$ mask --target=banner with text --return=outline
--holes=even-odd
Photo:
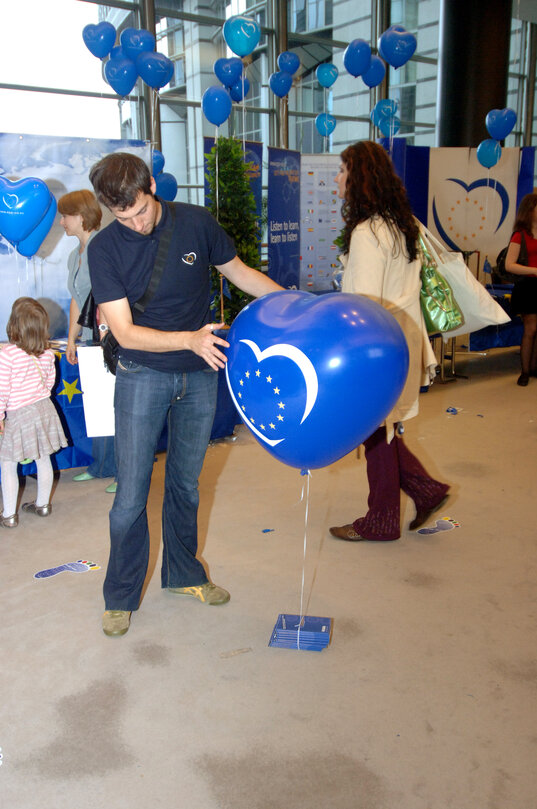
[[[268,275],[282,286],[289,289],[299,288],[300,274],[300,177],[301,157],[298,151],[269,147],[268,198]]]

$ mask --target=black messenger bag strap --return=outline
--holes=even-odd
[[[147,305],[153,297],[159,285],[167,258],[170,244],[173,233],[175,221],[175,207],[172,203],[166,202],[171,216],[171,221],[169,225],[163,232],[161,236],[152,271],[151,277],[144,293],[140,299],[133,304],[133,320],[135,312],[143,313]]]

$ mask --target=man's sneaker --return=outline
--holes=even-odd
[[[202,585],[179,588],[168,588],[169,591],[175,594],[190,596],[194,597],[207,604],[214,605],[221,605],[227,603],[230,599],[230,595],[228,591],[209,582]]]
[[[131,612],[122,610],[108,610],[103,614],[102,623],[103,632],[108,636],[118,636],[123,635],[129,630]]]

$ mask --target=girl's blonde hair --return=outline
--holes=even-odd
[[[28,297],[20,297],[13,304],[11,313],[6,327],[6,331],[10,342],[16,345],[30,355],[39,356],[49,347],[49,316],[43,306],[35,299]]]

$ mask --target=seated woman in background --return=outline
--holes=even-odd
[[[70,364],[77,364],[75,340],[79,338],[83,341],[93,341],[93,329],[78,325],[78,318],[91,291],[91,286],[87,254],[87,246],[100,227],[102,216],[102,210],[93,193],[86,189],[69,192],[58,200],[58,210],[61,215],[60,222],[67,236],[75,236],[78,240],[78,246],[68,256],[68,279],[67,284],[71,297],[68,338],[66,358]],[[116,477],[117,472],[115,463],[113,435],[92,438],[92,450],[93,462],[85,471],[74,476],[74,481],[86,481],[95,478]],[[105,489],[110,493],[115,493],[116,485],[115,481]]]
[[[409,371],[402,394],[386,420],[364,443],[369,485],[368,510],[365,516],[355,519],[353,523],[330,528],[330,533],[337,538],[350,541],[370,540],[375,541],[397,540],[400,536],[400,489],[414,501],[417,515],[410,524],[410,530],[417,530],[447,501],[448,485],[432,479],[403,442],[401,422],[417,415],[419,392],[424,372],[428,372],[431,379],[436,367],[436,360],[427,335],[420,306],[421,264],[418,253],[418,225],[412,214],[404,186],[394,171],[390,158],[382,146],[368,141],[356,143],[343,151],[339,173],[335,178],[343,204],[342,215],[345,222],[342,291],[366,296],[386,308],[395,318],[403,330],[409,349]]]
[[[513,289],[511,300],[511,316],[520,315],[523,322],[523,333],[521,343],[521,373],[517,381],[518,386],[527,386],[530,376],[537,377],[537,193],[531,193],[523,197],[518,209],[514,229],[505,259],[505,269],[520,276]]]

